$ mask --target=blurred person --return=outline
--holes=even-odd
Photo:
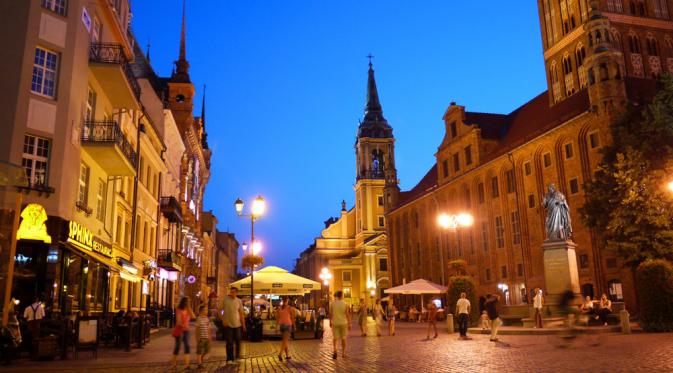
[[[289,352],[289,341],[290,335],[295,325],[295,319],[292,311],[293,307],[289,303],[287,296],[283,301],[281,305],[276,311],[276,316],[277,326],[280,330],[282,338],[281,347],[278,356],[279,361],[283,361],[282,354],[285,351],[285,357],[288,361],[290,359]]]
[[[543,328],[542,312],[544,303],[542,292],[541,288],[535,288],[535,295],[533,299],[534,306],[535,312],[535,328]]]
[[[491,324],[491,334],[490,341],[494,342],[498,342],[497,334],[498,330],[502,323],[499,317],[498,309],[499,305],[499,296],[496,294],[488,294],[487,299],[484,305]]]
[[[337,359],[337,349],[338,341],[341,340],[342,348],[342,357],[346,358],[347,354],[346,350],[347,346],[347,340],[348,332],[351,327],[351,315],[348,307],[343,300],[343,292],[339,290],[340,291],[335,292],[335,300],[330,307],[330,327],[332,328],[333,336],[333,353],[332,358]]]
[[[197,353],[198,368],[201,369],[206,355],[210,352],[211,342],[211,322],[208,316],[208,309],[205,304],[204,305],[199,306],[199,314],[196,320]]]
[[[184,346],[184,363],[185,369],[189,369],[190,363],[189,327],[190,319],[194,318],[194,314],[190,306],[189,298],[185,297],[182,297],[175,312],[176,324],[173,330],[172,335],[175,341],[171,365],[174,369],[177,364],[177,357],[179,354],[181,341]]]
[[[367,321],[368,313],[368,309],[364,301],[364,299],[360,299],[360,307],[358,311],[358,324],[360,328],[361,334],[361,336],[366,337]]]
[[[435,300],[430,300],[427,306],[428,313],[427,318],[427,334],[426,339],[430,339],[430,330],[433,329],[434,333],[434,337],[432,338],[437,338],[438,336],[436,324],[436,318],[438,309],[434,301]]]
[[[470,302],[466,297],[466,293],[462,292],[456,304],[456,314],[458,319],[460,338],[465,340],[468,339],[467,334],[468,325],[469,321],[469,315],[471,310],[471,306]]]

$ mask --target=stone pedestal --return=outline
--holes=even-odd
[[[579,278],[577,264],[575,248],[576,244],[570,240],[565,241],[545,241],[542,246],[543,254],[545,281],[545,287],[543,290],[546,295],[546,303],[551,304],[558,304],[559,296],[570,289],[576,294],[580,294]]]

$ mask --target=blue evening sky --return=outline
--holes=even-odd
[[[267,199],[268,214],[256,224],[256,236],[263,241],[266,263],[293,269],[295,257],[319,236],[325,219],[339,214],[341,199],[345,199],[350,209],[354,203],[355,162],[354,145],[358,121],[363,114],[367,76],[367,56],[371,51],[385,117],[395,130],[397,169],[403,191],[414,186],[434,162],[434,154],[444,134],[443,114],[452,100],[472,111],[508,113],[546,89],[537,7],[529,1],[507,1],[307,0],[187,0],[187,52],[192,80],[197,87],[196,115],[200,115],[202,84],[207,84],[207,129],[213,154],[210,182],[207,187],[205,210],[213,210],[219,221],[219,229],[233,231],[241,242],[250,240],[249,222],[236,218],[233,203],[239,196],[249,204],[258,193]],[[182,0],[145,0],[133,2],[133,28],[140,43],[151,41],[151,61],[158,74],[168,77],[178,53]]]

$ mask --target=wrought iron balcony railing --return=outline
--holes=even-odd
[[[84,124],[82,134],[82,144],[115,144],[130,163],[135,170],[136,167],[136,153],[131,144],[126,138],[118,124],[114,121],[86,121]]]
[[[161,197],[160,203],[161,205],[161,212],[172,222],[182,222],[182,209],[181,205],[175,197],[169,196],[171,197]]]
[[[141,91],[140,87],[133,73],[129,62],[124,53],[124,49],[121,44],[111,43],[90,43],[89,60],[92,63],[99,63],[104,64],[119,65],[123,72],[136,98],[139,100]]]

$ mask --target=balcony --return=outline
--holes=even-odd
[[[160,204],[161,202],[161,211],[164,216],[172,223],[182,223],[182,211],[181,204],[177,200],[177,199],[171,196],[172,197],[161,197]]]
[[[82,131],[82,146],[98,163],[109,175],[120,176],[134,176],[136,167],[136,153],[116,122],[112,121],[88,121],[84,123]]]
[[[140,109],[139,103],[141,90],[139,85],[134,76],[122,44],[102,43],[91,43],[89,51],[89,62],[90,68],[96,78],[103,88],[107,97],[111,100],[112,105],[116,107],[132,109]]]
[[[182,255],[177,252],[172,251],[168,250],[160,250],[158,254],[158,258],[157,265],[160,267],[165,269],[169,271],[182,271],[182,267],[181,263],[182,259]]]

